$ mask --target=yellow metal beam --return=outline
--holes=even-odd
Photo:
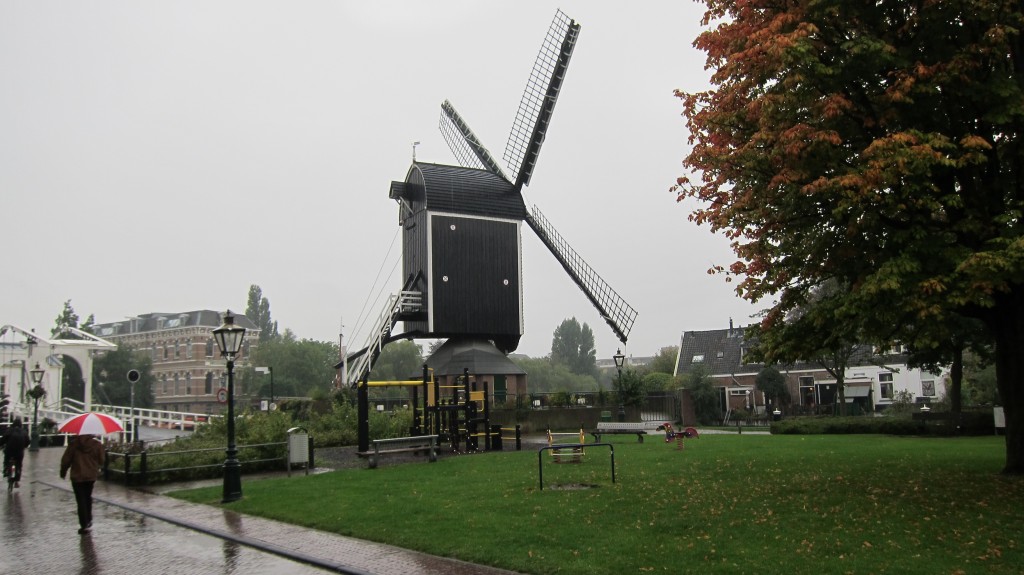
[[[424,384],[422,380],[394,380],[392,381],[371,381],[367,382],[367,386],[372,387],[404,386],[415,386]]]

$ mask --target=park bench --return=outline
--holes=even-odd
[[[647,434],[647,424],[640,422],[598,422],[596,430],[591,432],[597,442],[601,442],[601,436],[607,434],[636,434],[640,443],[644,440],[643,436]]]
[[[430,462],[436,462],[439,443],[439,435],[425,435],[419,436],[372,440],[372,451],[369,455],[368,468],[376,468],[380,455],[428,451]]]

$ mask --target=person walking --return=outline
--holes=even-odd
[[[89,532],[92,526],[92,493],[94,484],[98,477],[105,460],[105,449],[99,438],[91,435],[77,435],[69,444],[61,458],[60,476],[63,480],[69,471],[77,506],[77,510],[80,528],[77,533],[84,534]]]
[[[9,466],[13,460],[15,468],[15,474],[13,479],[15,488],[20,487],[20,482],[25,449],[30,445],[30,439],[23,426],[20,418],[16,417],[12,422],[10,427],[5,431],[0,439],[0,443],[3,447],[3,476],[7,478],[9,471]]]

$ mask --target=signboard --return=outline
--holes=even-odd
[[[217,401],[220,403],[226,403],[228,399],[228,393],[226,388],[220,388],[217,393]]]

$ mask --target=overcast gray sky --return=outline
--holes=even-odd
[[[726,328],[730,317],[744,325],[758,308],[738,298],[725,278],[704,273],[712,265],[733,261],[726,240],[694,225],[668,190],[682,170],[687,134],[673,90],[705,88],[704,56],[690,45],[700,30],[701,6],[693,1],[663,0],[625,3],[588,0],[541,1],[157,1],[0,0],[0,193],[3,209],[0,321],[47,333],[68,298],[82,319],[93,313],[100,324],[140,313],[232,308],[244,312],[249,285],[258,284],[270,301],[273,318],[302,338],[335,341],[343,317],[348,343],[355,347],[359,317],[380,311],[379,291],[394,292],[402,286],[392,270],[399,256],[397,207],[387,196],[390,181],[404,179],[416,140],[418,160],[455,163],[437,128],[441,101],[449,98],[492,153],[500,158],[531,66],[557,7],[583,26],[528,196],[585,259],[640,313],[624,351],[640,357],[677,343],[682,330]],[[594,328],[599,358],[611,356],[620,343],[527,225],[523,226],[525,333],[518,351],[535,357],[548,354],[553,330],[571,316]]]

